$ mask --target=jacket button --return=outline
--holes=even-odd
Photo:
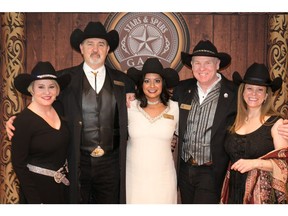
[[[82,121],[79,121],[79,125],[82,125]]]

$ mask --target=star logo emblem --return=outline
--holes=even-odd
[[[143,25],[145,26],[140,26],[143,28],[136,29],[134,32],[134,36],[132,33],[130,37],[131,39],[131,43],[135,42],[135,55],[144,54],[156,55],[155,54],[154,48],[153,44],[154,44],[158,41],[156,40],[161,40],[159,41],[160,43],[162,39],[159,33],[157,31],[155,35],[155,29],[147,25]]]

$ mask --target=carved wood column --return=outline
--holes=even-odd
[[[288,103],[287,105],[288,97],[287,99],[288,93],[288,78],[287,80],[288,72],[288,14],[275,14],[273,15],[269,15],[268,26],[269,35],[268,44],[268,67],[270,70],[271,78],[278,77],[278,76],[282,78],[284,83],[283,82],[282,88],[277,96],[275,96],[274,103],[276,110],[284,114],[288,117]]]
[[[23,109],[24,105],[23,99],[13,86],[13,81],[16,75],[25,71],[25,63],[26,59],[25,50],[25,13],[1,13],[0,47],[1,51],[0,67],[1,79],[0,77],[1,91],[0,95],[1,105],[1,110],[0,126],[1,134],[0,138],[1,142],[0,149],[0,203],[18,203],[19,199],[18,194],[19,184],[12,167],[11,160],[11,142],[9,141],[5,131],[5,122],[13,115],[19,112]]]

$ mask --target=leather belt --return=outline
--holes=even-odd
[[[213,164],[212,161],[207,162],[199,165],[197,161],[192,157],[189,159],[187,160],[189,161],[185,162],[192,166],[211,166]]]

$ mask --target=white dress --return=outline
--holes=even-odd
[[[127,147],[126,180],[126,190],[127,204],[135,203],[139,204],[142,203],[147,204],[151,203],[158,204],[172,204],[177,203],[177,182],[175,166],[171,149],[171,142],[173,137],[174,131],[176,131],[178,126],[179,112],[178,103],[170,100],[168,106],[159,116],[152,118],[140,107],[138,101],[134,100],[128,110],[128,125],[129,137]]]

